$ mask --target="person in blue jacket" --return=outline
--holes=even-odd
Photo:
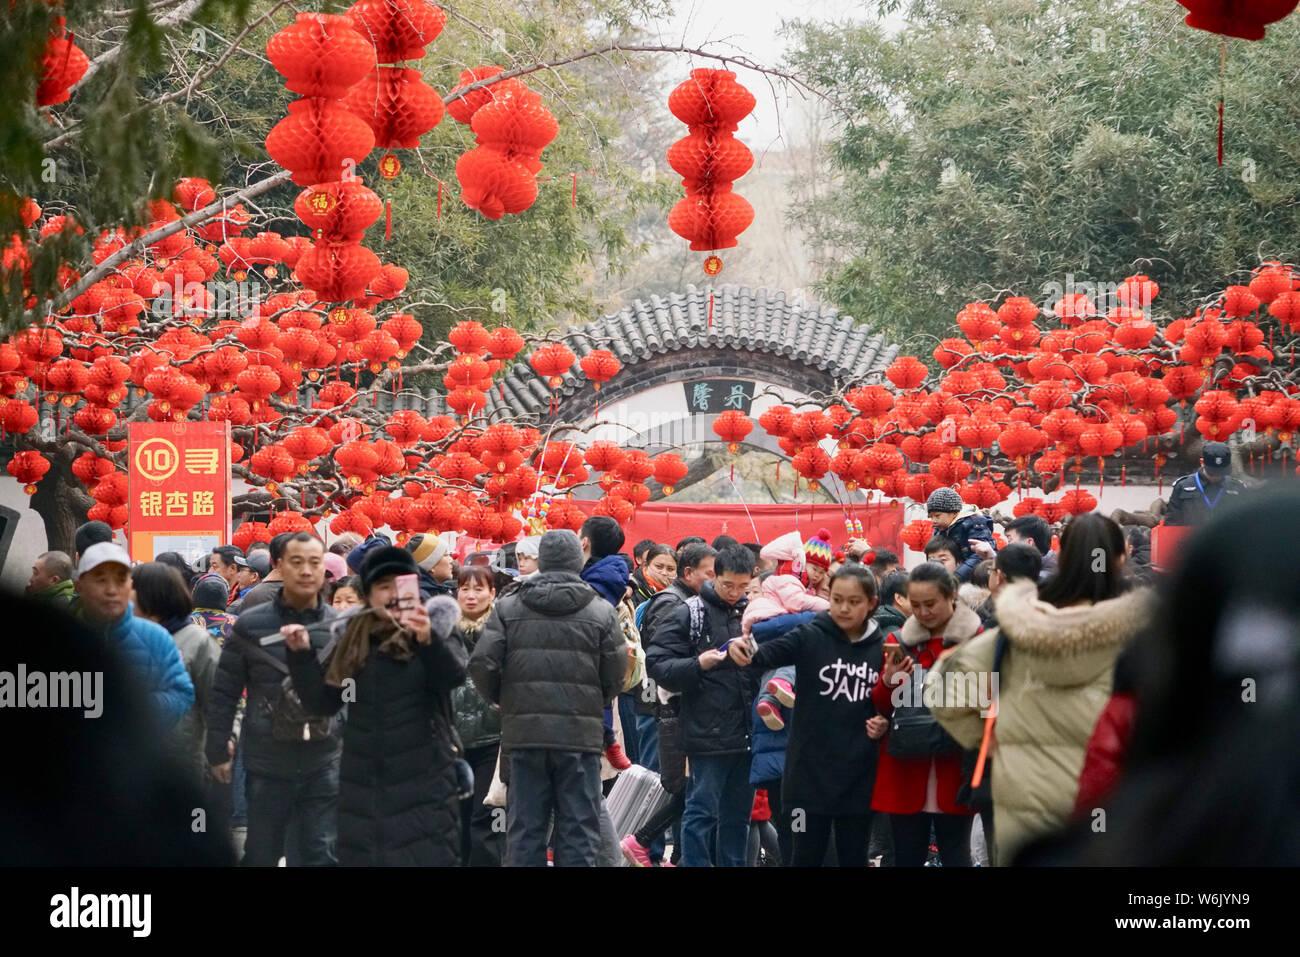
[[[110,542],[101,542],[90,546],[80,557],[76,585],[80,601],[79,612],[87,624],[104,631],[112,642],[117,645],[150,694],[160,718],[167,728],[175,727],[196,701],[194,687],[177,647],[168,631],[160,625],[134,616],[130,595],[130,557],[121,546]]]
[[[593,516],[585,520],[578,533],[584,556],[584,566],[580,573],[583,580],[589,585],[617,611],[628,589],[631,572],[628,562],[620,552],[625,540],[624,534],[616,520],[608,516]],[[639,758],[635,722],[624,719],[623,730],[631,755],[625,753],[614,732],[612,705],[604,709],[605,757],[616,770],[627,770]],[[630,715],[634,713],[633,696],[621,694],[627,700],[619,702],[622,714]]]
[[[941,534],[955,545],[959,552],[955,556],[958,566],[954,573],[960,582],[969,581],[974,568],[984,558],[996,553],[996,546],[993,537],[991,519],[963,501],[958,492],[954,488],[944,487],[935,490],[927,499],[927,511],[936,533]],[[972,544],[977,541],[987,543],[993,554],[987,548],[984,555],[977,553]]]

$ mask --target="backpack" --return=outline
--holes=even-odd
[[[886,739],[886,750],[894,758],[912,759],[939,756],[960,752],[963,748],[940,726],[927,706],[914,704],[895,707],[890,719],[890,727]],[[899,639],[898,646],[920,666],[919,656]],[[908,678],[913,684],[914,689],[921,685],[914,676]]]
[[[635,613],[626,601],[620,601],[616,607],[617,619],[628,646],[628,664],[622,691],[626,692],[642,685],[645,679],[645,652],[641,644],[639,624],[635,619]]]

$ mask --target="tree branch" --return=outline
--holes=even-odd
[[[187,104],[200,84],[218,71],[234,53],[238,52],[244,39],[259,25],[269,19],[283,7],[290,4],[292,0],[280,0],[275,6],[260,17],[250,23],[230,42],[221,57],[205,69],[196,73],[189,83],[182,87],[141,104],[138,108],[128,113],[124,119],[137,115],[144,110],[162,106],[180,99],[184,98]],[[64,130],[44,143],[44,147],[47,151],[59,148],[81,133],[85,124],[78,124]]]
[[[101,54],[91,61],[86,72],[78,82],[70,89],[74,94],[81,88],[103,67],[114,62],[122,55],[125,44],[119,44]],[[203,6],[204,0],[188,0],[156,21],[156,26],[162,28],[171,27],[188,18]]]

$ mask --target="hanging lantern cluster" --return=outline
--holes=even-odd
[[[734,135],[740,122],[752,112],[757,102],[752,94],[738,82],[733,72],[717,69],[693,69],[688,80],[674,89],[669,97],[669,110],[690,129],[688,135],[671,146],[666,157],[670,165],[683,179],[686,196],[670,211],[669,224],[673,231],[690,243],[690,250],[713,251],[738,246],[738,237],[753,221],[754,211],[749,202],[734,192],[734,182],[751,168],[754,156]],[[704,263],[705,274],[715,275],[721,270],[721,259],[712,253]]]
[[[293,183],[310,188],[294,205],[306,207],[310,215],[303,220],[315,234],[316,242],[298,257],[293,276],[324,301],[343,302],[361,298],[382,264],[374,253],[360,245],[359,238],[328,239],[322,224],[344,219],[332,233],[355,236],[364,205],[356,191],[366,189],[354,181],[356,168],[375,147],[375,134],[368,123],[347,107],[341,97],[376,67],[376,50],[346,16],[299,13],[295,23],[276,33],[267,44],[268,57],[286,79],[287,88],[304,96],[289,105],[289,114],[270,131],[265,142],[269,156],[292,173]],[[348,185],[357,210],[352,218],[336,213]]]
[[[385,195],[385,240],[392,237],[392,202],[391,183],[401,171],[401,161],[391,150],[418,148],[421,137],[439,124],[446,112],[441,98],[423,79],[418,69],[393,65],[424,58],[426,46],[436,39],[446,25],[446,14],[440,7],[418,0],[361,0],[349,8],[346,15],[356,29],[373,47],[377,64],[342,96],[343,104],[366,123],[374,134],[376,148],[386,151],[378,163],[380,174],[387,183]]]
[[[476,148],[465,153],[457,161],[456,172],[466,206],[493,220],[520,213],[531,207],[538,196],[537,175],[542,169],[541,152],[558,136],[558,122],[542,102],[542,98],[517,79],[507,79],[469,92],[450,103],[448,110],[458,122],[469,124],[476,137]],[[493,66],[463,72],[453,94],[467,86],[500,75],[502,68]]]

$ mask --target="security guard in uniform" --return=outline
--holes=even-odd
[[[1174,482],[1163,524],[1170,526],[1186,526],[1203,524],[1211,517],[1215,509],[1226,501],[1233,500],[1247,490],[1245,484],[1231,475],[1231,453],[1229,447],[1222,442],[1207,442],[1203,448],[1200,468],[1194,473],[1180,477]]]

